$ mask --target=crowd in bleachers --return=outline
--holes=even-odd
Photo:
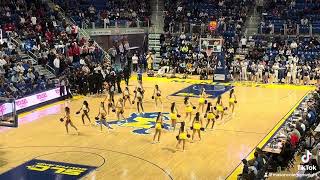
[[[190,32],[190,25],[193,24],[192,32],[205,33],[209,32],[208,27],[210,21],[217,21],[217,30],[214,32],[217,34],[223,34],[226,36],[232,37],[239,34],[243,30],[244,24],[247,18],[247,15],[250,9],[254,4],[254,0],[221,0],[217,1],[205,0],[198,1],[192,0],[165,0],[165,10],[166,10],[164,22],[164,32],[181,32],[181,27],[183,28],[182,31],[186,32]]]
[[[113,0],[104,1],[98,0],[84,0],[80,1],[72,0],[55,0],[54,2],[56,3],[66,12],[67,16],[71,17],[79,26],[85,24],[86,26],[93,27],[91,23],[95,23],[95,27],[112,27],[116,26],[125,27],[132,27],[143,26],[147,27],[150,19],[151,11],[149,1],[141,0],[123,0],[119,1]]]
[[[96,63],[101,61],[103,57],[103,53],[99,47],[91,40],[83,38],[79,38],[78,26],[72,24],[68,24],[66,20],[60,16],[58,9],[51,9],[45,2],[37,1],[15,0],[17,1],[4,1],[0,6],[4,11],[2,11],[0,24],[5,33],[10,37],[21,40],[21,49],[27,51],[34,53],[38,64],[45,65],[47,64],[54,68],[55,74],[58,75],[70,66],[73,67],[78,68],[90,63]],[[16,72],[14,77],[19,75]],[[5,74],[9,75],[9,72]]]
[[[275,1],[265,1],[265,5],[263,6],[262,15],[262,20],[259,29],[262,33],[267,33],[284,34],[285,29],[287,29],[285,33],[290,35],[299,33],[300,34],[309,34],[311,28],[313,33],[320,34],[320,20],[319,22],[320,14],[320,5],[319,0],[278,0]]]
[[[160,53],[163,59],[159,63],[160,67],[166,67],[168,72],[171,71],[175,71],[175,73],[180,73],[194,75],[198,74],[196,75],[203,74],[203,79],[207,78],[209,74],[212,74],[213,69],[214,65],[213,56],[209,56],[205,53],[201,53],[199,46],[199,36],[196,35],[192,36],[182,33],[179,37],[168,33],[161,36],[161,44]]]
[[[271,38],[263,36],[258,36],[247,40],[243,45],[247,46],[248,53],[243,59],[231,56],[229,58],[229,63],[230,71],[235,80],[245,80],[257,81],[267,83],[273,82],[277,83],[310,84],[311,80],[319,80],[320,73],[319,69],[320,57],[320,44],[318,38],[303,37],[287,38],[275,37]]]
[[[243,170],[238,179],[248,180],[251,179],[264,179],[269,176],[269,173],[277,173],[281,176],[281,173],[291,172],[291,170],[297,168],[294,166],[303,165],[308,165],[313,166],[316,168],[306,169],[300,168],[297,174],[304,175],[299,178],[305,178],[308,174],[310,179],[317,179],[314,173],[318,172],[320,168],[319,158],[319,147],[320,143],[318,127],[320,121],[318,116],[320,112],[320,91],[318,90],[310,94],[298,108],[294,114],[283,124],[277,134],[273,136],[266,146],[271,146],[268,150],[265,147],[257,148],[252,159],[243,159]],[[295,158],[303,155],[308,156],[310,159],[305,163],[299,160],[302,158]],[[307,154],[307,149],[312,155]]]
[[[16,50],[16,48],[12,43],[3,42],[0,46],[0,97],[15,98],[20,98],[32,94],[36,92],[40,92],[49,88],[53,87],[54,83],[51,81],[47,80],[44,76],[40,76],[38,71],[36,71],[31,61],[27,61],[22,59]]]
[[[239,81],[254,81],[266,83],[276,83],[309,84],[315,80],[319,83],[320,75],[320,43],[318,38],[302,37],[286,38],[280,37],[253,36],[255,37],[242,37],[240,40],[226,41],[224,45],[226,64],[232,80]],[[200,36],[187,34],[174,35],[168,34],[162,35],[161,40],[162,45],[160,51],[162,58],[160,62],[160,67],[166,67],[168,71],[173,70],[177,73],[198,74],[204,79],[214,72],[218,58],[214,54],[208,55],[206,51],[201,51],[199,42]],[[244,51],[247,53],[240,53]]]

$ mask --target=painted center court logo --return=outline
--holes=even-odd
[[[37,159],[33,159],[12,169],[0,175],[0,179],[11,180],[23,179],[24,180],[73,180],[80,179],[98,167],[84,165],[74,164],[61,162],[57,162]]]
[[[204,84],[193,84],[195,85],[191,85],[171,95],[172,96],[184,96],[195,97],[199,97],[202,88],[205,88],[206,92],[206,93],[208,96],[208,98],[215,98],[219,96],[233,88],[233,86],[216,85]]]
[[[127,123],[125,120],[117,121],[116,120],[108,121],[109,124],[113,125],[117,125],[123,127],[131,127],[135,130],[131,131],[136,134],[145,135],[150,134],[150,129],[154,128],[155,126],[155,121],[157,117],[158,113],[159,112],[148,112],[143,114],[136,113],[132,113],[127,119]],[[169,119],[169,113],[163,113],[163,118],[164,122],[163,125],[164,125],[163,129],[169,130],[170,124]],[[98,120],[95,122],[99,125],[100,125],[100,121]]]

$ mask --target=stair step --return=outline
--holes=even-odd
[[[149,44],[156,44],[154,43],[159,44],[160,44],[160,40],[156,39],[156,40],[151,39],[153,40],[148,39],[150,40],[148,40]]]
[[[148,38],[149,36],[149,39],[160,39],[160,35],[162,34],[149,34]]]

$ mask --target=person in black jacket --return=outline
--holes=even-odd
[[[122,73],[120,70],[116,75],[116,80],[118,93],[122,93],[121,86],[120,86],[122,78]]]
[[[125,66],[123,72],[124,79],[127,86],[129,85],[130,73],[130,71],[129,66]]]
[[[96,80],[95,75],[96,74],[92,73],[88,75],[88,79],[89,89],[90,94],[94,94],[96,91],[95,92]]]
[[[97,93],[99,94],[103,92],[103,85],[104,79],[102,74],[100,70],[99,70],[97,74],[96,73],[97,80],[96,78],[97,82],[96,86],[97,84]]]

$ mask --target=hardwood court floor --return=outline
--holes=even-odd
[[[235,90],[238,101],[235,111],[235,115],[231,118],[226,117],[226,123],[217,122],[215,129],[202,132],[202,140],[186,144],[186,151],[182,152],[175,149],[177,132],[163,131],[160,144],[151,144],[153,135],[153,128],[150,135],[140,135],[132,133],[133,127],[121,127],[113,124],[114,130],[108,132],[104,129],[101,133],[99,127],[87,125],[82,125],[81,117],[74,114],[81,106],[83,100],[87,100],[91,108],[90,116],[93,122],[98,111],[99,103],[104,97],[87,97],[79,98],[70,102],[60,102],[25,115],[20,120],[24,119],[30,122],[21,125],[16,129],[0,128],[0,174],[33,158],[87,165],[102,166],[83,179],[124,179],[128,180],[143,179],[177,179],[181,180],[190,179],[225,179],[238,165],[242,158],[246,157],[293,106],[300,99],[307,93],[308,89],[298,88],[265,88],[236,86]],[[157,112],[162,108],[156,108],[151,97],[153,86],[157,83],[160,87],[164,97],[163,112],[169,112],[171,101],[177,101],[180,112],[185,112],[182,103],[184,97],[168,96],[190,85],[189,83],[173,82],[161,79],[149,78],[144,83],[146,90],[145,101],[145,112]],[[66,134],[63,123],[59,123],[59,118],[63,116],[63,109],[67,103],[71,107],[73,121],[80,131],[79,137],[70,127],[70,135]],[[133,105],[132,108],[125,111],[126,116],[136,111]],[[223,95],[223,102],[227,103],[228,92]],[[136,83],[132,80],[130,87],[132,91]],[[197,105],[198,99],[192,98],[193,103]],[[111,119],[116,119],[113,113]],[[210,99],[214,104],[216,100]]]

